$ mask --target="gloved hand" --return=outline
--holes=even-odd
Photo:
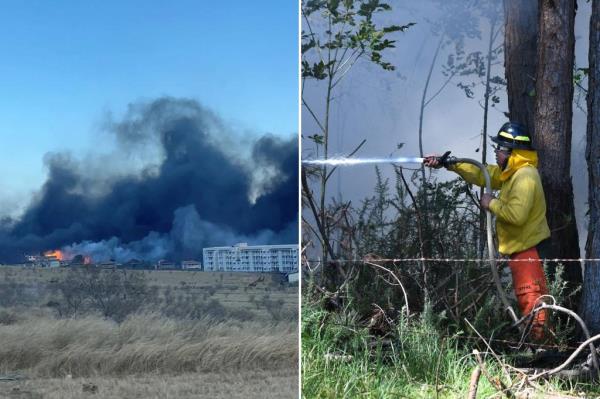
[[[427,155],[424,157],[423,164],[428,167],[438,169],[442,167],[443,166],[440,161],[440,157],[442,157],[438,154],[430,154],[432,155]]]
[[[480,204],[483,209],[488,210],[489,210],[489,205],[492,199],[494,199],[494,197],[490,194],[484,193],[481,198],[480,200]]]
[[[452,152],[448,151],[441,155],[437,154],[424,156],[423,165],[437,169],[441,168],[442,166],[447,168],[450,164],[455,163],[455,157],[451,157],[448,155]]]

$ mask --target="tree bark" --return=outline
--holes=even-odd
[[[548,222],[552,232],[551,243],[554,257],[579,259],[580,253],[574,209],[572,181],[570,174],[571,154],[573,86],[575,0],[540,0],[538,4],[539,10],[539,27],[536,80],[535,134],[533,142],[540,157],[539,169],[546,197]],[[564,276],[571,289],[582,282],[580,262],[566,262]],[[568,305],[572,307],[577,303],[577,298],[572,298]],[[555,277],[551,268],[549,278]]]
[[[507,82],[509,117],[511,121],[523,124],[533,136],[534,129],[536,69],[538,30],[538,0],[504,0],[505,14],[505,71]]]
[[[589,218],[588,235],[586,245],[586,258],[600,258],[600,108],[600,91],[598,86],[600,82],[600,0],[593,0],[590,24],[589,59],[589,67],[587,105],[587,135],[586,158],[588,166],[589,186]],[[581,313],[592,335],[600,334],[600,313],[597,309],[600,305],[600,264],[596,262],[586,262]]]

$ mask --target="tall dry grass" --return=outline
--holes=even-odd
[[[13,324],[0,325],[0,370],[13,372],[19,370],[26,370],[28,374],[38,377],[119,376],[148,373],[173,374],[196,372],[233,372],[247,370],[269,370],[298,369],[297,323],[279,323],[220,321],[209,319],[190,320],[172,319],[156,314],[149,313],[132,315],[119,324],[96,316],[62,319],[58,319],[46,314],[29,313],[18,317]]]

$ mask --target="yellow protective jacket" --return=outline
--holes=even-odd
[[[546,218],[546,205],[543,189],[537,167],[537,155],[535,151],[521,150],[513,150],[505,170],[503,171],[496,165],[486,166],[490,176],[492,189],[500,191],[497,199],[493,199],[489,206],[490,210],[496,217],[496,229],[499,245],[499,252],[504,255],[509,255],[529,249],[550,236],[550,231]],[[459,163],[448,168],[457,173],[469,183],[484,186],[485,182],[481,169],[471,164]]]

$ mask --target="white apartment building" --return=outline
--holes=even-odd
[[[298,271],[298,245],[293,244],[287,245],[268,245],[248,246],[247,243],[239,243],[233,246],[203,248],[203,262],[205,271],[230,271],[253,272],[271,272],[292,273]]]

